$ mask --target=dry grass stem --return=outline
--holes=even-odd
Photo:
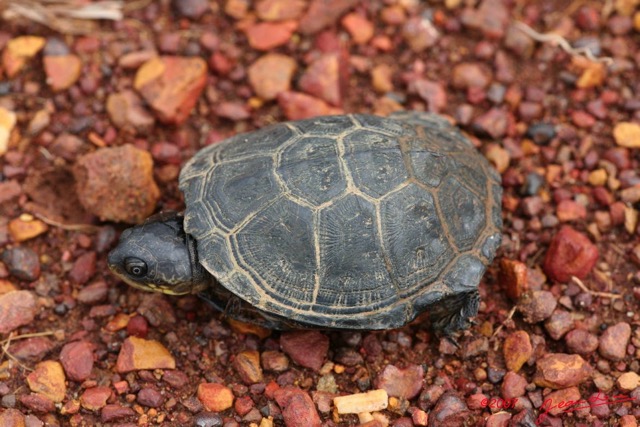
[[[623,296],[619,294],[615,294],[607,292],[603,292],[593,291],[587,288],[585,284],[578,278],[574,276],[571,277],[571,278],[573,282],[585,292],[595,296],[613,299],[621,298]]]

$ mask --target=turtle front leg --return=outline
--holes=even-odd
[[[477,315],[480,299],[478,291],[469,292],[451,297],[445,298],[439,303],[444,309],[432,314],[431,319],[434,331],[439,335],[451,337],[456,331],[467,329],[474,323],[469,319]]]

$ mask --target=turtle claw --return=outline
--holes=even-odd
[[[462,348],[461,347],[457,340],[452,336],[451,336],[448,335],[443,338],[445,339],[458,349]]]

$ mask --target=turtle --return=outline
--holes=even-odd
[[[116,247],[108,255],[108,266],[117,276],[132,287],[175,295],[196,293],[232,319],[276,329],[307,328],[350,330],[378,330],[399,328],[426,311],[433,330],[448,336],[469,326],[479,307],[479,282],[501,243],[501,177],[460,130],[438,114],[408,111],[384,117],[362,114],[323,116],[274,124],[252,132],[239,134],[201,149],[181,169],[178,186],[184,195],[185,211],[160,213],[123,232]]]

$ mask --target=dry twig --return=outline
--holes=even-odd
[[[517,306],[514,306],[510,311],[507,317],[494,332],[491,337],[492,338],[496,337],[498,333],[502,330],[506,323],[507,322],[512,319],[517,309]]]
[[[603,292],[593,291],[587,288],[585,284],[578,278],[574,276],[571,277],[571,278],[573,282],[585,292],[595,296],[614,299],[620,298],[623,296],[619,294],[615,294],[607,292]]]
[[[47,332],[32,333],[14,336],[11,333],[8,338],[4,340],[0,341],[0,348],[2,351],[2,355],[6,355],[10,359],[26,370],[32,371],[33,370],[22,363],[14,356],[8,351],[9,346],[13,340],[25,339],[28,338],[53,335],[55,333],[52,331],[45,331]]]
[[[66,224],[56,221],[38,213],[32,214],[45,223],[54,227],[60,228],[69,231],[77,231],[87,233],[94,233],[99,231],[101,227],[90,224]]]
[[[67,34],[85,34],[95,30],[95,24],[90,21],[103,19],[112,20],[121,20],[123,16],[123,2],[119,0],[104,0],[93,2],[87,2],[83,0],[0,0],[0,7],[3,19],[9,20],[22,18],[39,23],[59,32]]]
[[[596,57],[589,47],[575,48],[563,37],[557,34],[549,33],[542,34],[534,30],[526,24],[518,21],[519,22],[515,22],[515,26],[534,40],[545,43],[552,43],[558,46],[572,56],[583,56],[592,61],[603,63],[610,66],[613,62],[613,58],[609,57]]]

